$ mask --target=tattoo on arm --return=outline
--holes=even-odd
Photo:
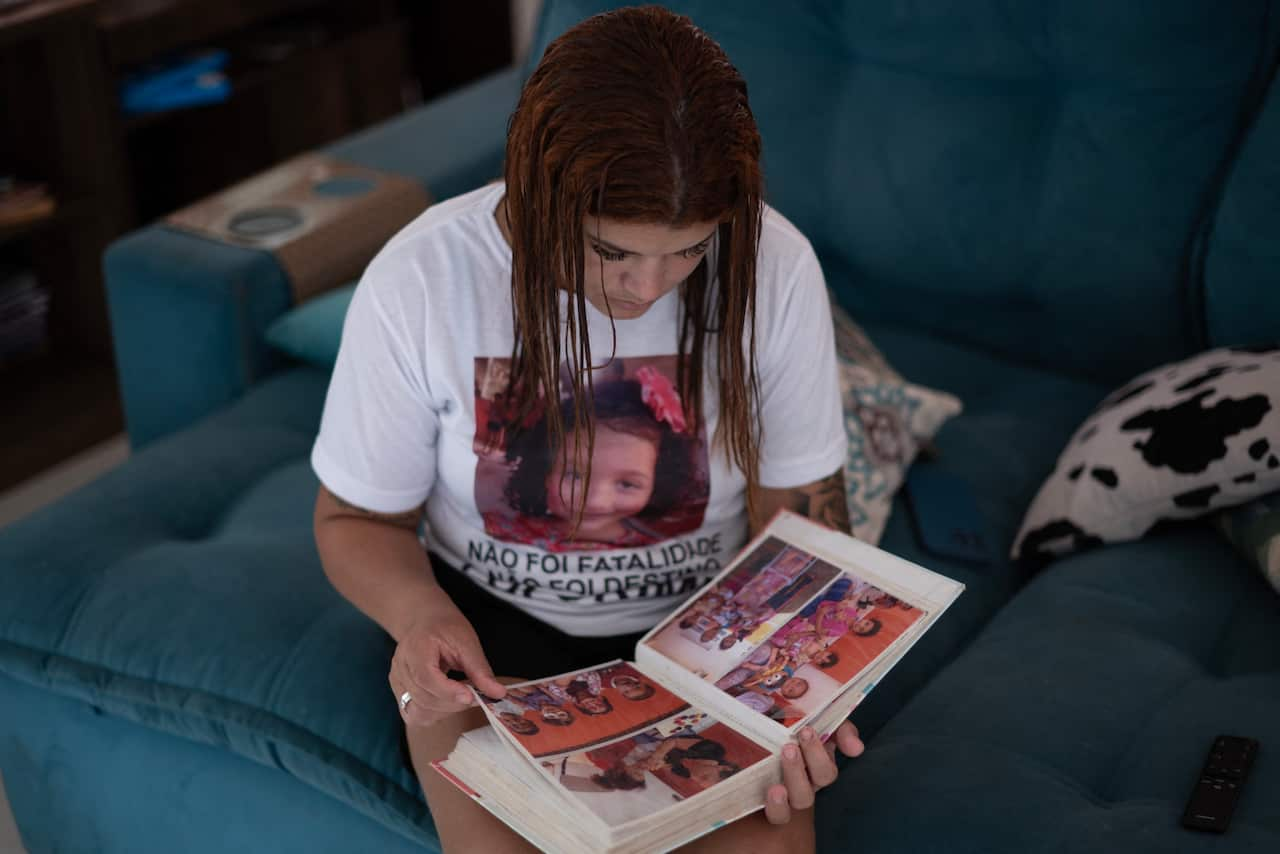
[[[807,485],[785,490],[763,490],[755,503],[757,508],[757,518],[752,526],[753,531],[761,529],[778,509],[788,509],[835,529],[847,533],[851,531],[845,496],[843,472],[837,471],[831,475]]]

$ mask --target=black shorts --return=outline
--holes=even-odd
[[[602,637],[576,637],[563,632],[487,592],[433,553],[430,561],[437,580],[475,629],[487,658],[496,676],[535,679],[581,669],[616,659],[634,661],[634,648],[645,632]]]

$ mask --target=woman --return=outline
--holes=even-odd
[[[339,591],[392,635],[396,645],[388,679],[405,723],[408,746],[445,850],[523,850],[525,843],[430,769],[430,761],[447,756],[461,732],[484,723],[461,677],[489,696],[502,697],[503,683],[550,676],[631,655],[639,636],[701,587],[782,507],[848,530],[840,472],[845,450],[828,302],[820,268],[805,237],[761,201],[760,143],[742,80],[718,46],[686,19],[650,6],[617,11],[585,20],[553,43],[528,81],[509,125],[504,182],[437,204],[398,234],[371,263],[352,301],[311,462],[321,482],[315,513],[316,539],[326,573]],[[559,554],[487,531],[480,510],[504,494],[493,436],[506,441],[541,418],[562,462],[595,460],[592,397],[595,381],[633,378],[646,366],[664,375],[675,392],[650,401],[666,422],[701,443],[689,479],[705,483],[702,509],[661,543]],[[853,756],[863,749],[851,724],[844,724],[827,747],[809,731],[783,752],[783,782],[770,791],[766,809],[696,841],[696,850],[811,850],[814,792],[835,779],[834,745]],[[586,472],[553,485],[584,528],[611,515],[626,496]],[[576,414],[570,431],[559,415],[563,373]],[[478,387],[498,376],[505,388]],[[425,506],[423,541],[416,534]]]

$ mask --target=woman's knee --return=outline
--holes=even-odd
[[[484,723],[484,715],[479,709],[471,709],[442,720],[430,726],[406,728],[406,732],[412,763],[434,822],[443,851],[528,851],[521,840],[435,770],[431,763],[449,756],[461,734]]]

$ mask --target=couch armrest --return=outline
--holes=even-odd
[[[223,244],[156,223],[123,237],[109,247],[103,262],[120,388],[130,442],[135,449],[179,429],[239,397],[247,388],[277,368],[281,361],[266,344],[262,334],[273,319],[291,306],[293,298],[287,275],[270,252]],[[344,139],[322,150],[331,156],[379,170],[410,176],[424,184],[436,199],[448,198],[500,176],[507,121],[519,95],[522,78],[518,68],[497,73],[405,114]]]
[[[225,245],[155,224],[128,235],[111,245],[105,255],[104,270],[119,385],[130,443],[134,449],[177,430],[239,397],[248,387],[274,369],[278,361],[261,336],[270,321],[289,307],[293,298],[284,272],[271,253]]]

